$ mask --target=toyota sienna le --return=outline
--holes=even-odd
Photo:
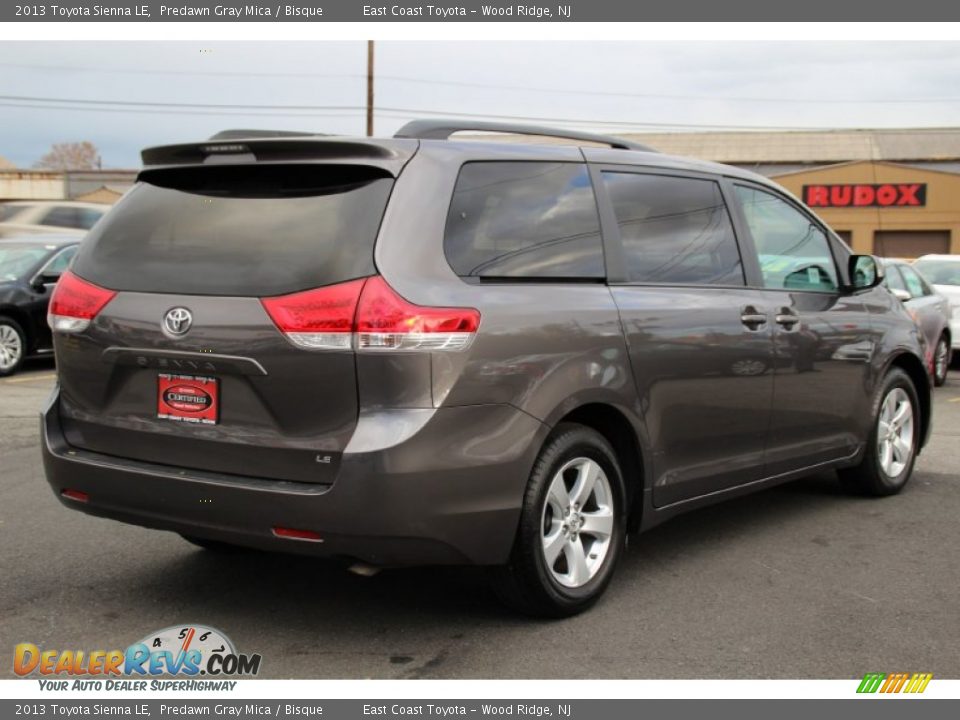
[[[736,168],[664,155],[618,138],[538,128],[418,120],[388,140],[229,130],[203,142],[146,149],[137,184],[89,234],[49,305],[60,379],[42,415],[46,477],[63,504],[87,513],[178,533],[203,547],[243,546],[344,558],[368,568],[441,563],[489,566],[501,597],[528,613],[561,617],[584,610],[606,590],[630,531],[644,530],[685,511],[831,468],[852,491],[891,496],[905,486],[930,429],[930,354],[903,305],[881,286],[882,271],[872,256],[855,255],[806,207],[766,178]],[[543,144],[449,139],[462,130],[557,136],[570,144]]]

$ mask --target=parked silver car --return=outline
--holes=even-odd
[[[954,351],[960,349],[960,255],[941,255],[931,254],[920,257],[912,265],[933,287],[936,291],[948,298],[951,304],[953,313],[950,325],[951,329],[952,347]]]
[[[910,263],[900,260],[886,259],[881,261],[885,268],[885,284],[892,293],[902,301],[921,330],[926,341],[932,364],[935,385],[939,387],[945,383],[952,356],[952,342],[957,342],[951,328],[951,320],[953,316],[953,308],[948,298],[936,290]],[[956,264],[960,273],[960,263]]]
[[[59,235],[83,235],[110,209],[111,205],[63,200],[64,201],[19,201],[0,204],[0,238],[11,236],[47,233]]]

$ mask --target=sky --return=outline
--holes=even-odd
[[[606,132],[632,132],[673,130],[928,127],[960,125],[960,43],[825,42],[601,43],[542,41],[510,42],[376,42],[375,135],[391,135],[409,119],[460,113],[476,119],[504,119]],[[99,148],[104,168],[137,168],[142,147],[202,139],[225,128],[271,128],[358,135],[365,134],[366,42],[13,42],[0,42],[0,155],[21,167],[31,167],[53,143],[89,140]]]

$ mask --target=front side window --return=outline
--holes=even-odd
[[[737,185],[736,192],[757,250],[765,288],[832,292],[838,290],[838,276],[826,235],[812,220],[786,201],[769,192],[750,187]]]
[[[602,279],[605,275],[602,245],[596,204],[587,168],[584,164],[533,162],[472,162],[464,165],[458,177],[447,219],[444,246],[447,259],[454,271],[462,277],[489,278]]]
[[[702,179],[618,172],[603,172],[604,183],[611,198],[623,245],[628,279],[633,282],[708,285],[745,285],[740,255],[730,219],[719,187],[715,181]]]

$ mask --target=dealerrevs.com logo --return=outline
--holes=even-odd
[[[86,684],[78,682],[80,677],[94,679],[122,677],[128,678],[165,676],[195,678],[252,677],[259,673],[262,657],[258,654],[238,653],[232,641],[223,633],[209,626],[193,624],[169,627],[151,634],[123,649],[99,650],[43,649],[32,643],[20,643],[14,647],[14,673],[22,677],[36,674],[42,677],[64,676],[76,678],[74,688],[87,689]],[[110,689],[141,689],[142,683],[135,687],[122,687],[120,682],[112,682]],[[64,681],[51,689],[67,689],[68,682]],[[212,683],[197,684],[196,689],[217,689],[208,687]]]

